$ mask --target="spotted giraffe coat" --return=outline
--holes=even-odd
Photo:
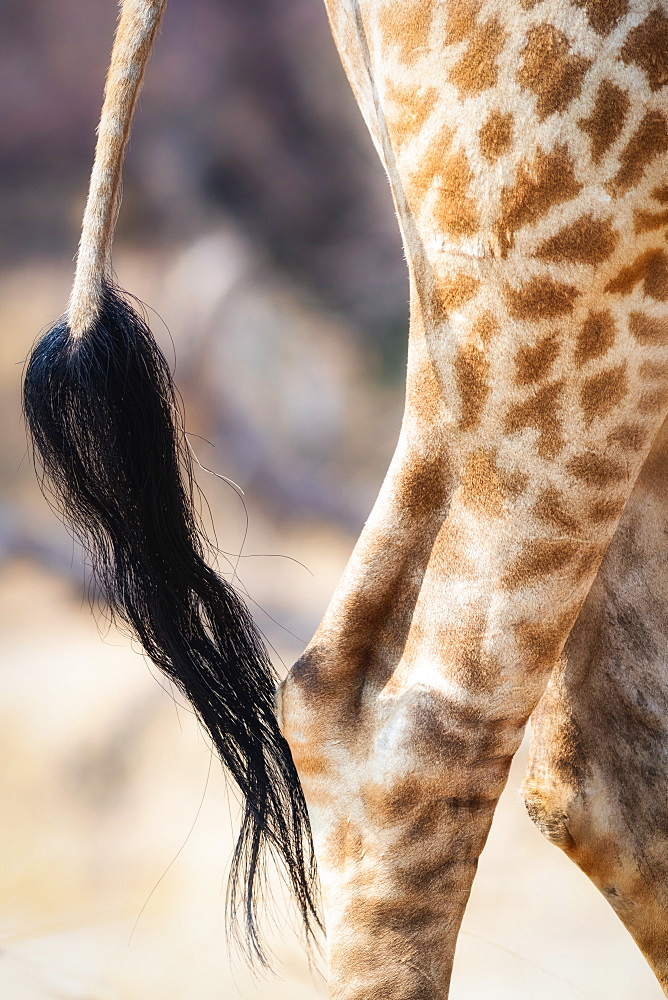
[[[575,720],[578,683],[592,657],[585,638],[597,633],[603,662],[596,671],[614,674],[615,641],[600,594],[586,606],[586,636],[571,644],[571,681],[564,680],[564,648],[668,408],[668,286],[666,154],[668,150],[668,5],[652,0],[327,0],[329,16],[346,71],[388,174],[403,235],[411,277],[411,319],[406,407],[399,445],[380,495],[322,624],[282,689],[280,709],[311,811],[324,887],[330,946],[330,996],[342,1000],[446,997],[457,931],[493,811],[529,716],[543,695],[527,792],[534,817],[602,885],[666,985],[668,981],[667,841],[654,835],[655,877],[648,891],[629,835],[613,788],[604,807],[583,758],[584,745]],[[611,589],[628,561],[613,548],[605,570]],[[594,746],[601,697],[586,706]],[[627,773],[640,773],[636,747],[627,754]],[[633,724],[640,743],[648,717],[639,712]],[[570,808],[578,815],[578,844],[569,832]],[[662,756],[663,723],[650,746]]]

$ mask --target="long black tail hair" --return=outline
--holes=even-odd
[[[46,494],[82,540],[90,556],[96,578],[113,612],[139,639],[149,656],[187,696],[243,795],[245,808],[232,864],[228,905],[232,918],[244,909],[249,953],[266,962],[257,921],[257,899],[264,847],[278,857],[292,887],[308,936],[319,926],[316,871],[306,804],[292,757],[274,714],[275,678],[268,655],[249,613],[234,589],[208,566],[204,558],[208,544],[194,506],[192,465],[169,367],[146,324],[111,280],[111,243],[119,204],[122,162],[141,81],[166,0],[123,0],[107,83],[73,289],[66,317],[41,337],[28,362],[24,384],[24,408]]]

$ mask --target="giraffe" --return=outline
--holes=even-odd
[[[340,54],[391,184],[411,275],[411,317],[405,415],[400,440],[380,496],[320,628],[281,689],[280,713],[309,804],[324,892],[330,963],[330,995],[341,1000],[447,997],[457,932],[496,803],[529,716],[535,711],[532,752],[524,790],[531,816],[593,878],[631,931],[668,993],[668,915],[664,789],[666,721],[662,539],[666,524],[662,492],[666,433],[651,454],[621,527],[614,531],[666,413],[668,258],[665,250],[668,50],[668,12],[664,3],[586,0],[533,2],[329,0],[328,11]]]
[[[668,518],[664,501],[668,400],[668,187],[664,181],[668,148],[668,3],[664,0],[325,0],[335,43],[391,185],[408,261],[411,303],[405,411],[395,457],[338,588],[311,643],[277,690],[275,720],[267,705],[267,667],[243,608],[202,566],[201,549],[177,472],[178,432],[171,429],[170,382],[144,326],[110,283],[111,240],[119,202],[121,166],[137,93],[165,0],[123,0],[69,313],[36,348],[26,377],[26,410],[38,450],[64,507],[94,547],[111,599],[157,661],[186,691],[249,801],[236,866],[248,882],[247,915],[256,948],[252,887],[262,839],[284,859],[306,923],[316,918],[310,831],[321,876],[332,1000],[434,1000],[447,997],[457,934],[492,816],[529,718],[534,720],[525,794],[531,817],[601,888],[642,949],[668,996],[668,915],[665,805],[668,688],[664,680],[665,592],[662,553]],[[163,449],[151,482],[143,475],[147,449]],[[234,688],[235,654],[246,686]]]

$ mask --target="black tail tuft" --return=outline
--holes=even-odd
[[[74,337],[64,321],[52,328],[37,344],[28,363],[24,386],[24,411],[52,499],[90,551],[96,576],[115,615],[129,625],[151,658],[188,697],[244,796],[245,812],[231,870],[230,915],[235,916],[243,888],[248,944],[252,955],[266,962],[258,931],[256,899],[263,847],[268,847],[283,863],[309,935],[318,924],[315,866],[306,804],[290,751],[274,715],[275,680],[269,658],[247,609],[234,590],[203,561],[206,544],[193,504],[192,469],[168,364],[144,322],[117,290],[106,286],[94,328]]]

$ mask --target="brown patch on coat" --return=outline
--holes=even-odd
[[[373,817],[374,825],[382,827],[398,825],[402,826],[410,821],[410,815],[416,811],[422,812],[428,806],[433,789],[429,788],[429,781],[422,781],[418,775],[404,775],[390,783],[369,781],[362,785],[360,792],[361,802],[366,812]]]
[[[313,751],[310,745],[296,742],[286,734],[289,742],[294,763],[298,770],[301,782],[307,787],[307,782],[331,782],[335,780],[336,774],[330,763],[324,756],[320,750]],[[303,683],[304,677],[295,678],[297,684],[306,689],[307,685]],[[317,692],[322,698],[322,691]]]
[[[414,870],[414,876],[423,880],[422,893],[417,893],[418,885],[411,886],[415,893],[407,895],[406,889],[393,895],[385,893],[380,899],[368,894],[350,900],[345,918],[346,924],[354,933],[344,940],[344,946],[337,942],[329,963],[338,969],[363,968],[368,962],[368,941],[372,941],[381,954],[392,956],[394,943],[397,935],[404,941],[423,940],[430,930],[436,915],[434,904],[427,895],[424,883],[425,873],[418,865]],[[409,1000],[436,1000],[436,993],[424,991],[424,974],[415,971],[415,967],[402,955],[402,962],[386,994],[387,1000],[398,1000],[405,997]],[[352,1000],[364,1000],[373,996],[372,987],[364,978],[361,990],[346,988],[346,995]]]
[[[418,168],[412,173],[407,188],[408,199],[414,211],[418,211],[420,206],[419,202],[425,197],[432,185],[435,178],[440,176],[442,165],[451,154],[454,131],[446,126],[432,141],[420,159]]]
[[[491,312],[485,311],[476,318],[472,326],[469,337],[469,341],[474,342],[479,341],[485,347],[489,346],[491,341],[499,332],[499,323]]]
[[[466,40],[475,31],[477,16],[482,6],[483,0],[458,0],[458,2],[448,4],[445,34],[447,45],[457,44]]]
[[[591,25],[598,34],[605,35],[610,33],[621,17],[628,13],[629,5],[627,0],[573,0],[576,6],[583,8]]]
[[[450,513],[442,525],[437,538],[439,570],[443,574],[443,578],[462,580],[467,579],[472,579],[476,576],[477,570],[475,559],[471,554],[471,540],[460,516],[453,512],[451,507]],[[408,648],[405,654],[408,660]]]
[[[473,175],[464,150],[452,151],[453,130],[446,128],[432,143],[420,162],[419,169],[411,176],[407,189],[409,205],[414,214],[418,214],[424,199],[433,185],[438,189],[434,211],[435,220],[439,228],[454,236],[474,235],[478,228],[478,212],[475,202],[468,192]]]
[[[579,612],[579,604],[565,610],[562,614],[547,622],[532,622],[526,621],[517,623],[512,629],[520,649],[526,656],[530,667],[534,669],[544,669],[550,667],[556,663]]]
[[[664,439],[663,444],[652,448],[644,463],[641,474],[641,480],[643,487],[647,488],[664,501],[668,491],[668,465],[666,451],[666,443]]]
[[[560,381],[548,385],[538,390],[525,401],[514,405],[509,408],[504,421],[504,433],[508,434],[521,432],[526,429],[538,430],[537,451],[540,457],[551,460],[560,452],[564,444],[561,422],[558,415],[559,403],[564,383]]]
[[[646,433],[644,429],[636,424],[625,422],[615,428],[608,434],[607,441],[610,445],[620,447],[624,450],[634,453],[640,451],[644,444],[646,439]]]
[[[464,273],[440,277],[436,280],[434,291],[430,304],[433,319],[437,322],[443,322],[453,310],[459,309],[476,294],[480,283],[478,279]]]
[[[327,859],[327,863],[335,870],[341,871],[349,862],[356,862],[362,859],[364,851],[364,839],[361,833],[352,823],[349,817],[335,821],[326,839],[323,852]]]
[[[513,472],[503,472],[503,484],[507,494],[509,497],[516,498],[523,494],[529,484],[530,478],[528,474],[516,468]]]
[[[537,96],[537,109],[539,121],[551,114],[563,111],[571,101],[579,96],[585,74],[591,65],[591,60],[571,54],[571,46],[567,36],[550,24],[539,24],[531,27],[528,32],[526,45],[522,54],[522,64],[516,76],[520,85],[532,91]]]
[[[499,658],[485,649],[485,641],[489,628],[489,622],[482,605],[477,601],[458,612],[458,619],[455,627],[439,630],[439,642],[442,648],[442,652],[447,661],[454,681],[472,692],[483,692],[490,691],[498,680],[500,673]]]
[[[620,155],[620,167],[614,177],[606,186],[611,195],[618,196],[624,194],[640,181],[646,169],[653,160],[668,150],[668,131],[664,115],[655,109],[647,112]]]
[[[656,200],[661,204],[668,204],[668,184],[663,184],[665,185],[660,185],[654,188],[651,193],[651,197]]]
[[[564,227],[553,236],[541,243],[534,253],[535,256],[546,261],[562,263],[581,263],[593,265],[600,264],[609,258],[618,244],[618,236],[609,220],[599,220],[587,215]]]
[[[517,319],[536,320],[557,317],[571,312],[578,294],[576,287],[558,282],[546,277],[532,279],[516,290],[507,284],[504,289],[504,295],[510,317]]]
[[[589,509],[588,518],[593,524],[603,524],[618,519],[621,515],[626,504],[626,497],[620,498],[607,498],[594,502]]]
[[[426,628],[412,628],[404,659],[409,663],[426,654],[438,657],[448,667],[448,675],[457,683],[472,691],[489,691],[498,680],[500,669],[498,657],[487,650],[485,640],[489,632],[489,625],[485,608],[481,602],[475,601],[458,609],[456,617],[445,624],[435,622]],[[438,711],[439,698],[429,697],[428,693],[419,699],[419,705],[414,705],[409,717],[416,722],[420,731],[410,739],[410,749],[413,754],[419,745],[423,774],[428,763],[440,770],[443,764],[471,752],[471,745],[466,746],[466,737],[448,731],[448,709]],[[414,709],[422,706],[431,718],[430,725],[425,726],[425,716],[420,717]],[[466,804],[458,798],[452,804],[460,807]],[[461,726],[461,720],[455,719],[455,727]]]
[[[668,344],[668,319],[653,317],[640,312],[631,312],[629,319],[629,329],[631,333],[638,342],[645,346],[655,345],[660,346]]]
[[[484,517],[498,517],[503,515],[507,492],[504,482],[504,475],[496,463],[496,452],[492,449],[478,449],[467,456],[461,479],[461,502],[466,509]]]
[[[591,452],[585,452],[572,458],[567,465],[567,471],[584,485],[598,489],[605,489],[627,478],[627,471],[626,466],[602,455]]]
[[[385,93],[386,97],[393,105],[386,116],[391,137],[399,152],[408,141],[420,133],[436,104],[438,97],[438,91],[433,87],[425,87],[405,86],[398,84],[391,78],[387,80]]]
[[[399,525],[405,545],[399,546],[396,538],[378,540],[381,545],[386,545],[381,573],[367,575],[340,600],[335,621],[325,621],[318,634],[319,655],[310,648],[302,659],[303,668],[292,674],[296,682],[319,700],[323,711],[327,711],[328,725],[347,726],[360,713],[362,693],[365,685],[383,688],[405,646],[425,569],[447,512],[452,486],[445,455],[434,454],[430,457],[411,454],[393,479],[394,521]],[[452,538],[452,561],[458,572],[466,570],[465,553],[459,553],[457,535]]]
[[[623,364],[594,375],[585,382],[580,391],[580,403],[587,425],[591,424],[595,418],[602,418],[618,405],[628,392],[628,380],[626,372],[627,365],[625,361]]]
[[[492,18],[483,24],[476,26],[469,36],[467,48],[450,72],[449,79],[458,90],[461,97],[478,94],[496,84],[498,76],[497,60],[503,48],[506,35],[498,18]]]
[[[511,147],[514,121],[513,116],[510,112],[502,112],[498,110],[493,110],[479,129],[479,144],[482,155],[492,164]]]
[[[591,152],[592,160],[596,165],[620,135],[627,117],[631,103],[628,94],[610,81],[606,79],[599,85],[594,106],[589,116],[578,121],[578,125],[589,137],[591,141]]]
[[[567,508],[567,502],[564,496],[554,486],[549,486],[540,493],[535,502],[533,509],[534,516],[542,523],[555,529],[560,533],[565,533],[569,535],[577,535],[580,531],[580,525],[577,519]]]
[[[648,249],[637,257],[633,263],[623,269],[609,282],[604,291],[609,293],[630,294],[638,283],[642,282],[644,293],[657,301],[668,301],[668,254],[660,249]]]
[[[642,210],[634,210],[634,230],[636,234],[653,231],[668,226],[668,210],[664,210],[656,213]]]
[[[467,343],[459,346],[453,362],[455,379],[460,398],[460,417],[458,423],[458,428],[463,431],[469,431],[477,427],[490,390],[488,379],[490,367],[489,362],[485,355],[475,344]]]
[[[548,374],[559,353],[559,342],[556,334],[552,333],[531,345],[521,345],[517,351],[514,359],[516,368],[515,380],[518,385],[527,385],[539,381]]]
[[[438,196],[434,209],[434,219],[437,228],[453,236],[473,236],[478,230],[479,221],[477,205],[468,191],[473,175],[468,159],[463,149],[446,158],[439,172]]]
[[[578,333],[574,356],[574,361],[576,365],[580,366],[593,359],[602,356],[612,347],[616,334],[616,327],[611,313],[606,310],[601,311],[590,311],[584,321]]]
[[[651,415],[660,414],[664,414],[668,403],[668,386],[654,388],[643,393],[640,398],[638,404],[638,408],[639,412]]]
[[[328,658],[326,652],[316,644],[311,644],[294,663],[284,685],[294,684],[311,696],[320,692],[322,685],[322,676],[327,672]],[[299,744],[304,744],[305,740],[299,740]],[[293,747],[293,756],[296,751]],[[288,734],[284,732],[287,738]]]
[[[384,46],[397,45],[399,58],[405,64],[412,65],[424,49],[431,24],[434,0],[403,0],[400,4],[390,0],[381,9],[378,15],[378,23]]]
[[[536,539],[526,543],[518,556],[513,559],[501,579],[501,586],[505,589],[515,589],[530,586],[538,580],[563,570],[570,566],[581,551],[581,543],[562,540],[557,541]]]
[[[668,16],[657,6],[641,24],[631,30],[621,51],[621,57],[627,64],[634,63],[644,71],[647,76],[651,91],[657,91],[668,83]]]
[[[646,380],[653,380],[668,381],[668,362],[664,361],[653,361],[647,360],[640,365],[639,372],[641,379]]]
[[[472,763],[484,759],[488,765],[487,778],[493,778],[495,770],[501,780],[497,795],[501,790],[510,758],[507,754],[510,725],[507,719],[492,721],[473,706],[459,705],[435,691],[417,688],[405,702],[406,735],[398,747],[399,759],[405,759],[408,751],[423,780],[430,783],[432,797],[439,799],[451,809],[458,812],[474,808],[481,797],[480,783],[475,774],[467,769],[467,780],[458,784],[456,791],[443,786],[443,765],[462,767],[463,762]],[[449,627],[438,631],[438,641],[445,663],[448,659]],[[490,781],[486,781],[484,801],[489,801],[486,795],[493,794]],[[477,609],[475,604],[470,607],[475,617]],[[484,610],[480,609],[481,619],[486,621]]]
[[[405,647],[420,589],[422,577],[441,521],[445,515],[445,505],[432,507],[432,501],[423,495],[422,488],[429,489],[424,481],[419,487],[407,483],[403,509],[397,512],[398,517],[405,516],[407,547],[385,562],[382,574],[366,577],[339,602],[336,621],[325,633],[319,632],[320,644],[325,643],[326,667],[316,675],[305,673],[294,679],[314,696],[331,732],[338,726],[348,729],[364,710],[363,692],[370,687],[378,691],[387,684]],[[426,516],[420,521],[418,512],[421,508]]]
[[[558,146],[548,154],[539,149],[532,162],[522,161],[518,166],[513,184],[504,188],[501,195],[501,204],[499,217],[494,227],[494,231],[499,243],[502,257],[513,247],[515,233],[525,225],[539,221],[552,207],[574,199],[583,186],[576,180],[572,160],[565,146]]]
[[[420,520],[427,517],[442,506],[448,497],[452,486],[452,482],[448,462],[444,456],[437,455],[431,458],[416,458],[404,466],[395,486],[395,500],[398,517],[406,516]]]
[[[406,388],[406,395],[407,405],[416,417],[430,423],[437,419],[441,415],[442,399],[442,393],[433,360],[427,355],[420,358],[411,369]]]
[[[591,545],[585,549],[580,558],[574,574],[580,578],[588,578],[593,579],[599,567],[607,545]]]

